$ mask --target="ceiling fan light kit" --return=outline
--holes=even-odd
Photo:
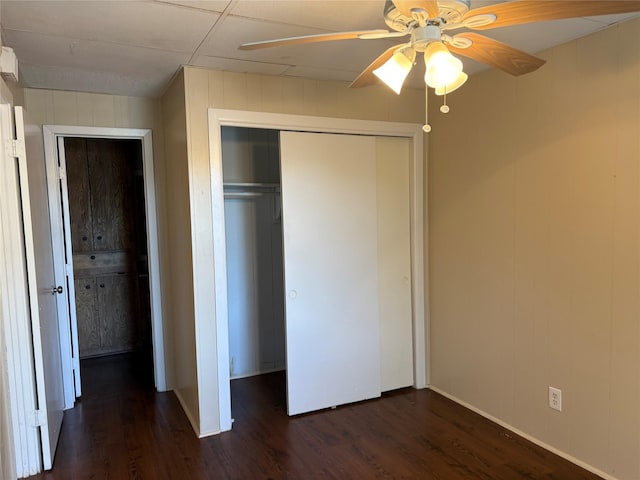
[[[404,82],[414,64],[416,54],[414,49],[407,47],[395,52],[392,57],[380,67],[373,71],[374,74],[397,94],[400,94]]]
[[[366,40],[410,36],[409,42],[389,48],[378,57],[351,83],[350,87],[363,87],[375,84],[378,78],[399,95],[403,84],[415,62],[416,53],[424,53],[425,67],[426,103],[428,96],[428,87],[434,88],[436,95],[446,97],[440,111],[447,114],[446,94],[453,92],[465,83],[469,77],[462,70],[462,62],[452,54],[460,55],[492,66],[514,76],[530,73],[541,67],[545,61],[530,54],[474,32],[465,32],[452,36],[442,33],[458,29],[482,30],[559,19],[640,12],[640,0],[514,0],[472,9],[470,0],[385,0],[383,15],[386,25],[393,31],[373,30],[324,34],[247,43],[240,46],[241,50],[253,50],[278,46],[351,39],[361,39]],[[428,133],[431,129],[427,121],[422,129]]]
[[[445,88],[457,80],[463,72],[463,66],[461,61],[452,55],[443,43],[439,42],[431,42],[428,46],[424,53],[425,63],[425,74],[424,79],[427,86],[434,88]]]
[[[463,85],[468,79],[468,75],[464,72],[460,72],[459,76],[452,82],[446,85],[434,88],[436,95],[441,96],[448,94],[454,91]]]

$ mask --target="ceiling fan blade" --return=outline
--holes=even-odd
[[[241,44],[238,48],[241,50],[254,50],[274,47],[288,45],[293,45],[331,41],[352,39],[365,38],[383,38],[388,34],[393,33],[383,29],[376,30],[354,31],[312,35],[285,38]]]
[[[396,51],[406,46],[408,44],[401,44],[396,46],[389,48],[378,57],[363,71],[360,74],[349,86],[351,88],[358,88],[376,84],[380,80],[372,73],[375,70],[391,58]]]
[[[501,3],[473,9],[465,14],[462,21],[464,23],[473,17],[480,15],[494,15],[498,18],[490,24],[476,26],[468,25],[471,29],[482,30],[542,21],[580,17],[625,13],[640,11],[640,1],[636,0],[548,0],[544,1],[536,0],[516,0],[509,2]]]
[[[439,15],[439,10],[437,0],[393,0],[393,3],[399,12],[403,15],[407,17],[412,18],[411,11],[414,8],[420,8],[426,11],[429,18],[437,18]]]
[[[463,38],[471,41],[473,43],[467,48],[459,48],[454,46],[453,43],[448,43],[447,46],[451,52],[476,60],[495,67],[512,75],[517,76],[534,71],[543,65],[546,61],[492,39],[476,33],[470,32],[459,34],[453,37],[453,40]]]

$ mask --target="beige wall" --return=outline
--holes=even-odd
[[[24,92],[24,105],[33,121],[43,124],[106,127],[129,128],[154,128],[154,150],[162,150],[155,145],[160,144],[156,138],[156,131],[161,132],[161,118],[158,101],[150,98],[124,96],[27,88]]]
[[[430,268],[432,385],[603,472],[620,479],[638,480],[640,469],[640,20],[635,20],[541,53],[548,63],[537,72],[517,79],[494,70],[472,77],[464,87],[450,97],[451,113],[445,117],[434,110],[429,156],[430,176]],[[562,388],[564,410],[560,413],[547,408],[548,385]]]
[[[186,67],[185,78],[192,241],[194,257],[199,259],[194,266],[194,298],[198,379],[198,399],[200,407],[200,434],[212,433],[219,430],[217,379],[216,323],[213,293],[214,289],[212,240],[213,230],[212,222],[208,130],[207,112],[209,107],[250,111],[403,122],[422,122],[424,99],[423,91],[406,89],[400,97],[380,86],[363,89],[348,89],[346,83],[309,80],[234,73]]]
[[[196,429],[199,423],[199,411],[197,385],[194,311],[192,254],[190,221],[189,176],[187,157],[187,142],[184,79],[184,75],[180,73],[162,98],[162,103],[165,137],[164,141],[166,157],[166,189],[165,194],[167,201],[166,219],[167,223],[166,238],[167,248],[170,253],[164,260],[168,272],[167,279],[167,291],[170,292],[165,300],[168,309],[167,313],[173,323],[170,333],[172,345],[169,351],[173,357],[166,362],[174,367],[169,383],[175,390],[186,412]]]
[[[165,280],[168,276],[166,269],[168,254],[167,246],[165,241],[167,200],[165,194],[165,166],[164,141],[161,104],[158,100],[146,98],[38,89],[24,89],[24,105],[30,121],[39,124],[124,128],[143,128],[152,130],[153,140],[154,166],[158,219],[161,277],[165,332],[169,332],[172,326],[164,304],[168,291]],[[171,340],[169,334],[165,334],[165,355],[171,360]],[[171,388],[171,363],[166,361],[168,387]]]

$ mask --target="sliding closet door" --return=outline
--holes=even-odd
[[[407,138],[378,137],[376,140],[377,166],[378,271],[381,350],[381,388],[383,392],[413,385],[413,342],[412,319],[410,213],[410,175],[411,141]]]
[[[286,311],[287,385],[289,415],[297,414],[380,396],[380,358],[376,192],[376,146],[374,137],[290,132],[281,132],[281,163]]]

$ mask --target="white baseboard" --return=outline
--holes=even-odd
[[[601,477],[606,480],[619,480],[618,478],[604,472],[591,465],[584,462],[526,433],[474,406],[436,387],[431,385],[427,387],[433,391],[476,413],[501,426],[545,449],[567,460],[572,463],[581,467]]]

